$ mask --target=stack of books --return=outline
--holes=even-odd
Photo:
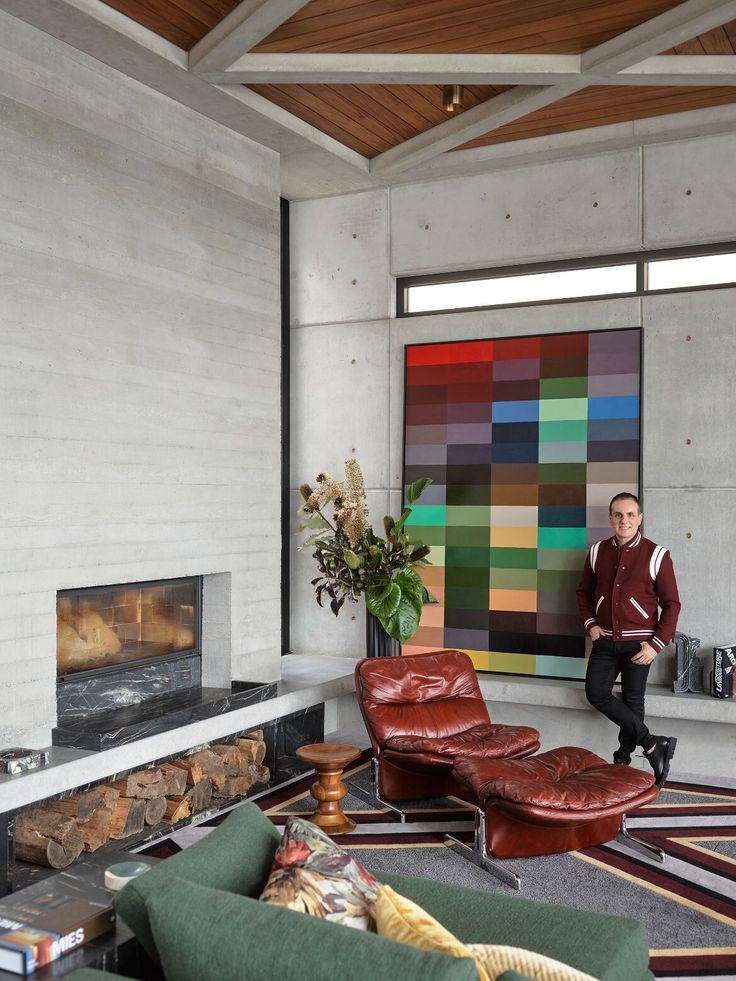
[[[0,901],[0,969],[19,975],[26,975],[58,959],[64,954],[113,929],[115,921],[111,892],[103,888],[92,886],[75,874],[63,872],[38,882]]]

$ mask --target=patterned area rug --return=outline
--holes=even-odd
[[[668,855],[664,865],[615,842],[578,852],[502,862],[522,876],[522,897],[578,908],[634,917],[646,925],[651,951],[650,967],[657,978],[736,978],[736,791],[681,783],[669,783],[656,802],[628,815],[628,827],[638,837],[663,848]],[[365,799],[370,793],[370,770],[364,756],[344,773],[349,792],[341,806],[358,823],[354,832],[334,839],[349,850],[368,868],[448,881],[480,890],[513,894],[513,890],[459,856],[460,846],[445,843],[444,834],[450,832],[462,841],[472,843],[474,807],[469,801],[456,797],[406,803],[407,823],[400,823],[395,813]],[[276,825],[283,825],[290,814],[309,815],[318,804],[309,791],[314,778],[311,774],[254,799]],[[212,821],[181,830],[146,851],[163,857],[196,841],[224,818],[222,814]]]

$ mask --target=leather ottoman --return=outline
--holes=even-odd
[[[485,851],[496,858],[528,857],[565,852],[603,843],[616,837],[622,826],[622,818],[625,814],[655,799],[659,792],[653,774],[631,767],[609,763],[590,751],[577,747],[562,747],[532,757],[512,760],[493,760],[469,758],[456,760],[453,772],[472,789],[484,814],[485,834]]]

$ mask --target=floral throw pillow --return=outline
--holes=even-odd
[[[276,852],[269,879],[259,899],[272,904],[303,912],[345,925],[363,929],[374,929],[374,909],[379,887],[376,879],[316,825],[302,818],[292,816],[286,823],[281,844]]]

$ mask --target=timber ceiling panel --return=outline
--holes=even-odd
[[[210,42],[207,34],[234,10],[276,17],[240,54],[298,56],[347,54],[432,56],[441,55],[578,56],[659,17],[659,23],[669,14],[711,28],[672,46],[673,35],[665,32],[661,50],[649,46],[645,60],[655,55],[736,57],[736,21],[726,19],[734,8],[717,0],[430,0],[310,0],[302,5],[288,0],[134,0],[99,0],[193,55],[192,68],[197,71],[197,51]],[[697,77],[685,79],[668,77],[665,68],[649,68],[650,75],[627,84],[606,84],[608,77],[591,78],[587,86],[554,89],[554,98],[524,101],[521,89],[538,84],[525,77],[513,92],[508,84],[465,85],[464,112],[485,104],[489,122],[484,132],[481,123],[436,152],[479,147],[736,102],[736,68],[726,65],[716,86],[700,68],[704,61],[690,69]],[[271,81],[262,74],[249,86],[256,94],[371,160],[417,139],[453,119],[442,110],[442,84],[430,84],[437,76],[422,75],[422,84],[404,84],[395,76],[378,85],[333,78],[322,85],[318,67],[307,76]],[[697,18],[706,8],[724,9],[723,23],[712,27]],[[240,78],[208,76],[215,84],[238,85]],[[226,73],[239,56],[231,47]],[[544,77],[538,85],[554,85],[557,79]],[[524,103],[520,111],[512,106],[516,98]]]
[[[736,102],[736,90],[728,88],[637,87],[601,86],[592,87],[561,100],[552,105],[499,128],[492,133],[468,143],[458,149],[484,146],[627,121]]]

